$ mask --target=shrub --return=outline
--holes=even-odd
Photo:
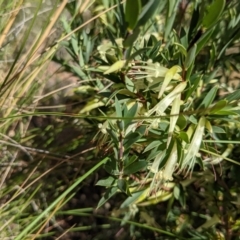
[[[79,86],[75,88],[74,95],[67,99],[73,106],[78,99],[78,107],[56,112],[40,112],[36,109],[30,113],[24,113],[11,107],[2,116],[6,123],[1,126],[2,132],[7,135],[8,129],[18,121],[26,127],[25,132],[15,136],[15,140],[22,148],[24,142],[39,149],[39,138],[32,136],[32,130],[23,120],[30,115],[52,116],[53,124],[47,124],[46,129],[35,129],[41,136],[44,143],[45,153],[57,152],[59,158],[67,151],[70,155],[65,156],[67,183],[59,179],[59,172],[53,170],[51,179],[57,186],[51,184],[41,191],[51,199],[50,204],[32,218],[25,218],[19,213],[16,219],[20,219],[23,223],[16,239],[20,239],[32,233],[41,237],[54,235],[54,232],[38,235],[51,218],[54,226],[55,219],[65,215],[96,216],[91,210],[73,209],[60,211],[61,207],[72,208],[67,203],[78,193],[77,186],[104,164],[105,173],[100,174],[101,178],[96,184],[106,190],[97,204],[97,209],[106,209],[110,204],[111,212],[110,221],[120,221],[126,235],[136,239],[154,238],[159,239],[224,239],[236,239],[239,231],[238,175],[239,165],[239,102],[240,92],[239,87],[231,76],[239,70],[239,16],[240,4],[236,1],[215,0],[209,1],[187,1],[127,0],[122,2],[111,0],[103,1],[68,2],[64,1],[59,5],[69,13],[61,18],[62,27],[62,36],[42,51],[39,66],[32,65],[35,55],[52,27],[51,16],[55,21],[60,13],[57,7],[51,13],[44,29],[46,34],[41,35],[28,53],[27,62],[15,61],[2,83],[1,97],[7,96],[3,90],[8,88],[9,94],[15,89],[11,83],[23,83],[22,88],[17,89],[15,96],[22,97],[25,93],[27,100],[16,102],[21,109],[31,102],[38,88],[33,81],[42,68],[44,63],[52,58],[66,70],[79,78]],[[86,163],[79,179],[71,174],[79,167],[78,163],[72,167],[71,163],[80,145],[88,145],[89,139],[88,134],[97,131],[91,144],[98,146],[84,155]],[[20,203],[23,212],[30,213],[29,206],[31,201],[40,190],[40,184],[18,200],[15,193],[10,200],[13,206]],[[83,139],[73,138],[60,145],[54,144],[67,125],[72,129],[79,128]],[[43,170],[48,172],[49,164],[43,164],[35,177],[27,166],[27,171],[33,182],[41,175]],[[25,76],[18,63],[34,66]],[[1,191],[5,196],[14,189],[10,187]],[[104,239],[104,235],[99,235],[94,239]],[[6,201],[2,208],[7,214]],[[36,160],[32,161],[32,166],[37,166]],[[13,173],[12,181],[17,178]],[[21,56],[21,50],[15,59]]]

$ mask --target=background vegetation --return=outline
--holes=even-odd
[[[0,135],[1,179],[0,183],[1,205],[0,233],[1,239],[203,239],[240,239],[239,204],[240,199],[239,116],[240,112],[239,65],[240,4],[238,0],[180,1],[134,0],[118,1],[114,0],[34,1],[15,0],[8,3],[0,0],[1,17],[0,28],[1,69],[0,80]]]

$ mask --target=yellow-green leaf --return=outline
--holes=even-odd
[[[164,168],[163,173],[163,179],[166,181],[172,181],[173,179],[173,177],[172,176],[176,168],[176,165],[178,158],[177,146],[176,141],[175,141],[171,152]]]
[[[87,113],[94,109],[98,108],[105,105],[102,101],[96,100],[91,100],[93,101],[89,101],[83,108],[80,112],[81,114],[83,113]]]
[[[108,70],[103,73],[105,74],[109,74],[113,72],[116,72],[122,68],[123,68],[126,62],[126,60],[120,60],[114,63],[114,64],[110,66]]]
[[[175,126],[176,126],[176,122],[177,122],[180,110],[181,100],[181,95],[178,95],[174,100],[172,105],[170,121],[170,127],[169,125],[168,135],[167,146],[169,146],[170,142],[171,141]]]
[[[155,111],[158,115],[162,115],[167,108],[180,93],[183,92],[187,85],[187,83],[186,82],[182,82],[179,84],[165,97],[155,106],[148,112],[149,116],[153,114]]]
[[[174,77],[177,73],[181,72],[182,70],[180,66],[174,66],[168,70],[166,74],[161,88],[159,93],[158,98],[161,98],[166,88],[170,82]]]
[[[195,161],[196,156],[200,148],[200,144],[201,145],[205,127],[206,120],[205,117],[201,117],[199,121],[190,144],[187,150],[185,151],[187,152],[184,158],[181,168],[184,169],[188,166],[187,173],[193,169]]]

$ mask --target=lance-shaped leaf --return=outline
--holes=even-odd
[[[150,168],[150,172],[154,173],[154,176],[152,181],[150,185],[150,195],[152,192],[156,192],[160,189],[159,188],[161,182],[159,180],[159,167],[166,154],[166,150],[163,151],[159,153],[158,153],[153,162],[151,167]],[[155,183],[158,182],[157,184]]]
[[[149,82],[153,82],[156,78],[163,77],[165,77],[166,73],[170,70],[167,68],[162,66],[158,63],[153,63],[152,60],[148,60],[147,62],[147,66],[143,66],[142,68],[146,70],[147,77],[147,81]],[[144,77],[145,79],[145,76]]]
[[[96,99],[90,101],[81,109],[80,113],[82,114],[83,113],[87,113],[94,109],[98,108],[105,105],[102,101],[98,100],[94,100]]]
[[[166,151],[161,151],[163,152],[158,153],[153,162],[150,168],[149,168],[152,173],[157,174],[159,172],[159,168],[160,164],[164,157],[166,153]]]
[[[141,14],[139,15],[137,27],[139,27],[145,25],[151,18],[154,14],[157,9],[159,4],[160,4],[160,1],[150,0],[149,0],[147,4],[146,4],[142,10]]]
[[[99,208],[104,204],[112,197],[117,193],[118,189],[115,185],[114,187],[109,188],[100,200],[98,204],[97,208]]]
[[[180,66],[174,66],[168,70],[166,74],[161,88],[159,93],[158,98],[161,98],[165,90],[172,79],[174,79],[175,75],[183,70],[181,68]]]
[[[212,135],[213,132],[213,128],[211,124],[211,122],[206,119],[205,126],[205,127]]]
[[[227,104],[228,102],[225,100],[222,100],[218,101],[212,108],[211,106],[210,113],[213,114],[217,112],[224,108]]]
[[[217,21],[218,19],[221,15],[224,9],[226,2],[226,0],[214,0],[212,4],[208,6],[207,11],[207,12],[203,18],[203,25],[205,28],[209,28],[214,25]]]
[[[141,1],[139,0],[128,0],[126,1],[125,10],[125,19],[128,24],[128,28],[132,30],[136,26],[137,22],[141,9]]]
[[[104,179],[99,180],[96,184],[98,186],[102,186],[109,187],[113,185],[115,180],[116,179],[111,176],[110,176]]]
[[[177,7],[180,1],[181,0],[177,0],[173,1],[167,1],[168,3],[168,13],[166,15],[166,20],[164,32],[164,39],[167,40],[171,32],[174,27],[173,28],[174,21],[176,17],[177,11]]]
[[[181,44],[177,42],[172,43],[177,46],[179,51],[186,57],[187,55],[187,51],[185,47]]]
[[[171,112],[170,123],[168,134],[167,147],[169,146],[170,142],[171,141],[175,126],[176,126],[176,122],[177,122],[180,110],[181,100],[181,95],[179,94],[174,100],[172,106]]]
[[[108,70],[103,73],[105,74],[109,74],[113,72],[115,72],[119,70],[124,67],[124,66],[126,62],[126,60],[120,60],[114,63],[114,64],[110,66]]]
[[[135,173],[139,171],[147,166],[147,162],[142,160],[143,161],[136,161],[130,164],[125,168],[124,169],[124,173],[125,175],[129,175]]]
[[[163,180],[168,181],[172,181],[173,179],[172,174],[173,176],[174,171],[175,171],[178,158],[177,146],[176,141],[175,141],[172,149],[168,159],[165,166],[164,167],[164,168],[162,176]]]
[[[210,38],[213,33],[213,29],[214,31],[213,27],[212,29],[206,31],[200,38],[196,43],[197,44],[196,55],[198,54],[209,41]]]
[[[202,102],[198,108],[199,109],[203,108],[206,109],[208,108],[215,98],[216,95],[218,90],[218,86],[216,86],[212,88],[207,94]]]
[[[130,34],[129,35],[124,41],[123,44],[124,47],[131,47],[133,44],[137,39],[139,35],[141,30],[139,29],[141,28],[137,28]]]
[[[188,53],[187,52],[187,56],[185,62],[185,69],[188,69],[194,61],[196,57],[196,54],[197,46],[195,43],[190,49]]]
[[[115,97],[115,104],[116,116],[118,117],[122,117],[122,109],[121,105],[116,96]]]
[[[208,229],[212,227],[217,225],[217,224],[221,222],[221,221],[218,215],[216,214],[214,214],[213,217],[209,218],[211,219],[206,220],[206,222],[199,227],[198,226],[197,231],[201,232],[203,229]]]
[[[196,156],[199,151],[203,136],[205,127],[206,120],[205,117],[201,117],[198,123],[197,127],[195,131],[191,142],[187,150],[187,154],[184,157],[184,159],[182,163],[181,169],[185,169],[188,165],[187,173],[193,169],[195,161]]]
[[[168,200],[172,197],[173,193],[173,192],[169,190],[171,189],[175,186],[172,186],[176,183],[166,183],[166,186],[163,186],[169,189],[168,191],[161,189],[157,192],[151,196],[145,199],[147,200],[144,201],[136,204],[139,206],[152,206],[153,204],[157,204],[161,202],[167,201]]]
[[[134,202],[132,203],[137,204],[145,200],[150,194],[150,188],[148,187],[140,191],[138,191],[139,195],[138,193],[136,198],[135,196]]]
[[[165,111],[167,108],[179,94],[183,92],[187,85],[187,83],[186,82],[182,82],[179,84],[165,97],[155,106],[150,110],[149,109],[148,115],[151,116],[155,111],[158,115],[162,115]]]
[[[231,101],[239,100],[240,98],[240,89],[238,90],[237,90],[227,95],[225,98],[228,102],[233,102]]]
[[[204,164],[209,164],[213,165],[221,163],[223,160],[231,154],[234,147],[234,145],[232,144],[228,144],[228,146],[222,154],[223,155],[219,155],[217,154],[212,156],[204,160]]]
[[[131,193],[131,196],[126,199],[121,205],[120,208],[125,208],[134,204],[138,201],[139,197],[140,199],[144,193],[145,193],[146,189],[142,189],[144,190],[139,190],[139,191]]]

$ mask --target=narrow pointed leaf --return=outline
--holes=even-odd
[[[150,168],[150,171],[155,174],[157,174],[159,171],[159,167],[161,162],[165,156],[166,152],[165,150],[163,151],[162,151],[159,153],[158,153],[153,162]]]
[[[104,72],[105,75],[108,74],[115,72],[116,72],[122,68],[123,68],[126,62],[126,60],[120,60],[116,62],[111,66],[110,66],[108,70]]]
[[[126,167],[124,170],[124,174],[127,175],[135,173],[143,169],[147,166],[147,162],[145,161],[140,161],[136,162],[136,161]]]
[[[141,10],[141,1],[139,0],[128,0],[126,1],[125,10],[125,20],[128,24],[128,28],[132,30],[133,30],[137,23],[138,18]]]
[[[120,104],[116,96],[115,97],[115,102],[116,116],[118,117],[122,117],[122,109]]]
[[[136,93],[136,91],[137,93],[136,88],[134,84],[131,79],[126,76],[125,79],[125,84],[127,89],[131,92]]]
[[[107,177],[109,178],[99,180],[96,184],[98,186],[103,186],[108,187],[112,186],[113,182],[114,183],[115,180],[116,179],[111,176]]]
[[[197,46],[195,43],[190,49],[187,54],[186,60],[185,63],[185,69],[187,69],[191,66],[192,62],[193,64],[196,57],[196,54]]]
[[[152,149],[161,145],[162,143],[162,141],[158,140],[154,140],[156,141],[153,141],[145,148],[144,153]]]
[[[201,117],[199,121],[190,144],[187,150],[185,151],[187,152],[185,156],[184,157],[183,162],[181,168],[184,169],[188,166],[187,173],[193,169],[195,163],[195,159],[198,152],[200,148],[200,144],[201,145],[204,132],[206,119],[203,117]]]
[[[148,114],[151,115],[155,112],[159,115],[163,114],[167,108],[180,93],[183,92],[187,85],[187,83],[186,82],[182,82],[179,84],[165,97],[153,108],[150,110],[149,110]]]
[[[173,176],[172,176],[175,170],[176,166],[176,165],[178,158],[177,146],[176,141],[175,141],[172,149],[168,159],[165,166],[164,165],[163,175],[163,179],[167,181],[171,181],[173,180]]]
[[[121,204],[120,208],[125,208],[135,203],[143,193],[145,190],[139,190],[141,191],[134,192],[130,195],[133,195],[129,197]]]
[[[227,101],[226,100],[222,100],[218,102],[212,107],[211,107],[210,111],[211,115],[213,113],[215,113],[222,109],[227,105]]]
[[[206,8],[208,9],[207,10],[205,16],[203,18],[203,22],[202,20],[203,27],[208,28],[209,28],[215,24],[221,15],[224,9],[226,2],[226,0],[214,0],[212,4]]]
[[[178,95],[173,102],[171,112],[170,122],[168,134],[167,146],[169,146],[170,142],[172,138],[178,117],[180,110],[181,99],[181,95]]]
[[[216,86],[212,88],[205,97],[201,104],[200,105],[198,109],[200,108],[204,108],[204,109],[208,108],[213,101],[215,97],[218,90],[218,87]]]
[[[142,10],[141,14],[139,15],[137,27],[142,26],[146,24],[151,18],[157,9],[159,5],[161,2],[162,1],[150,0],[149,0],[147,4],[146,4]]]
[[[117,193],[118,189],[118,187],[112,187],[108,189],[107,190],[106,192],[100,200],[97,206],[97,208],[99,208],[104,204],[112,197]]]
[[[138,37],[140,33],[140,28],[135,28],[133,32],[127,37],[128,38],[124,40],[123,45],[125,47],[131,47]]]
[[[239,100],[240,98],[240,89],[235,91],[234,92],[229,94],[230,95],[227,95],[225,99],[229,102],[231,102],[235,100]]]
[[[181,70],[182,70],[180,66],[173,66],[172,68],[168,70],[165,76],[164,81],[161,88],[159,93],[158,98],[161,98],[166,88],[170,82],[174,77],[177,73],[181,72]]]
[[[117,185],[120,190],[128,195],[130,195],[130,193],[128,187],[127,181],[124,179],[118,179]]]
[[[197,42],[196,45],[197,43],[196,55],[200,52],[209,41],[210,38],[212,34],[214,29],[209,29],[211,30],[207,30],[201,37]]]
[[[168,3],[168,12],[166,16],[165,30],[164,33],[164,38],[166,41],[170,33],[173,28],[174,21],[176,17],[177,11],[177,7],[180,1],[181,0],[177,0],[173,1],[167,1]],[[161,2],[160,0],[159,2]]]

